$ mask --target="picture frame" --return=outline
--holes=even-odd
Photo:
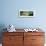
[[[36,13],[35,14],[35,10],[19,10],[19,17],[34,17]]]

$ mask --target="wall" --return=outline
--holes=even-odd
[[[46,5],[46,0],[0,0],[1,4],[1,10],[0,21],[0,25],[3,24],[6,26],[10,24],[12,24],[17,28],[28,28],[31,27],[29,28],[34,27],[40,27],[45,29],[46,27],[46,20],[45,22],[46,18],[46,8],[45,3]],[[36,15],[34,16],[36,17],[28,18],[20,18],[18,14],[18,13],[20,9],[24,9],[35,10]]]
[[[38,27],[42,28],[46,33],[46,7],[45,3],[46,5],[46,0],[0,0],[0,28],[1,26],[0,30],[1,32],[2,26],[4,28],[5,27],[9,25],[9,24],[13,24],[15,27],[16,28],[27,28],[31,27],[29,28],[34,27]],[[20,18],[18,14],[18,13],[20,9],[24,9],[35,10],[36,14],[35,17],[29,18]]]

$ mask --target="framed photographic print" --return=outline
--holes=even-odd
[[[31,17],[35,16],[35,10],[19,10],[19,16],[22,17]]]

